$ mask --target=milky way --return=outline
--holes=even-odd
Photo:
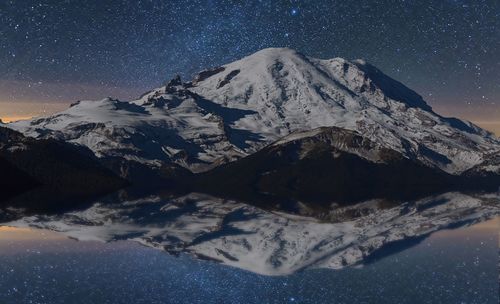
[[[441,108],[450,106],[499,112],[497,102],[500,96],[500,6],[499,1],[334,1],[118,1],[38,1],[0,1],[0,101],[64,101],[113,95],[124,98],[131,98],[143,91],[161,84],[175,74],[180,74],[185,78],[202,69],[227,63],[266,47],[290,47],[310,56],[323,58],[344,57],[349,59],[364,58],[395,78],[415,89],[429,101]]]

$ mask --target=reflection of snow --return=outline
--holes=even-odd
[[[52,216],[31,216],[7,224],[18,227],[29,226],[54,230],[80,240],[96,240],[105,242],[124,239],[132,240],[173,253],[189,253],[201,258],[208,259],[261,274],[272,275],[289,274],[305,268],[317,267],[337,269],[362,263],[374,252],[390,243],[422,237],[444,228],[468,225],[488,219],[500,214],[498,197],[494,195],[471,196],[458,193],[448,193],[393,207],[384,208],[381,201],[372,201],[345,208],[334,208],[329,212],[321,211],[321,221],[317,218],[266,211],[238,202],[222,200],[204,195],[192,194],[166,202],[155,196],[113,205],[98,203],[87,210]],[[315,214],[310,210],[304,210],[310,214]]]

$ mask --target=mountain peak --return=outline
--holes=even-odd
[[[383,92],[383,94],[392,99],[403,103],[409,107],[413,107],[420,108],[426,111],[432,111],[432,107],[427,104],[420,95],[400,82],[390,77],[364,59],[358,59],[350,61],[348,59],[337,57],[330,59],[319,59],[306,56],[292,48],[265,48],[224,67],[237,63],[243,67],[250,68],[253,72],[258,65],[265,70],[266,68],[270,71],[275,70],[280,70],[288,66],[296,74],[286,73],[294,78],[303,78],[302,73],[309,74],[319,74],[319,76],[326,76],[334,79],[334,81],[343,76],[342,73],[347,73],[349,68],[355,70],[350,73],[357,74],[366,82],[365,87],[370,87],[372,84]],[[337,66],[337,70],[332,75],[331,66]],[[238,70],[243,71],[240,67]],[[325,62],[327,66],[325,70]],[[346,87],[350,87],[347,83]]]
[[[320,59],[309,57],[289,48],[267,48],[206,73],[189,89],[204,98],[230,108],[257,111],[259,114],[246,116],[234,123],[233,128],[242,128],[256,134],[261,134],[268,140],[273,141],[292,132],[309,130],[324,126],[335,126],[369,135],[373,140],[382,142],[397,151],[410,158],[418,155],[427,163],[438,166],[447,172],[462,171],[479,160],[471,143],[477,140],[477,135],[484,136],[486,143],[492,140],[485,131],[475,126],[463,127],[467,125],[458,120],[447,119],[437,115],[421,96],[398,81],[386,75],[374,66],[364,60],[347,60],[342,58]],[[460,143],[460,153],[454,150],[457,145],[457,139]]]
[[[295,50],[287,47],[271,47],[269,48],[265,48],[253,53],[246,57],[245,58],[256,56],[273,57],[278,57],[299,56],[303,56],[302,54]]]
[[[434,113],[421,96],[363,60],[350,61],[342,58],[320,59],[309,57],[289,48],[267,48],[234,62],[200,72],[193,80],[180,86],[181,78],[175,78],[167,85],[149,92],[129,103],[110,99],[94,102],[83,101],[67,110],[47,118],[15,123],[9,126],[32,136],[61,138],[87,146],[99,156],[121,157],[154,166],[172,162],[194,171],[201,171],[232,159],[250,154],[293,132],[306,131],[321,127],[336,127],[353,131],[410,159],[417,159],[427,165],[439,168],[449,173],[461,173],[484,161],[484,155],[500,152],[500,142],[486,131],[457,119],[446,119]]]
[[[176,75],[168,82],[166,86],[169,87],[177,86],[182,85],[182,83],[181,76],[177,74],[178,75]]]
[[[425,102],[421,96],[401,83],[386,75],[378,69],[364,60],[360,59],[351,61],[339,57],[331,59],[318,59],[306,56],[295,50],[288,48],[266,48],[233,62],[218,68],[204,71],[197,75],[193,81],[193,85],[204,88],[210,87],[226,91],[230,82],[239,87],[246,87],[247,95],[257,87],[264,87],[274,92],[289,91],[294,96],[288,96],[288,100],[296,100],[298,96],[306,94],[311,95],[322,95],[330,98],[337,103],[340,95],[354,96],[371,94],[379,96],[383,95],[408,107],[416,107],[428,111],[432,111],[431,107]],[[325,92],[319,92],[323,88],[335,89],[340,92],[334,96],[326,96]],[[382,101],[376,106],[387,107],[386,102]],[[366,99],[371,102],[373,96]],[[237,90],[233,86],[232,90]]]

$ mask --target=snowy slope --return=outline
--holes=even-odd
[[[9,126],[31,136],[38,137],[53,137],[86,146],[93,150],[98,157],[105,157],[114,156],[136,161],[153,166],[160,166],[162,162],[173,162],[195,171],[201,166],[207,166],[221,158],[239,156],[243,153],[228,142],[224,128],[220,117],[204,108],[208,101],[201,105],[189,94],[185,95],[180,93],[169,94],[164,92],[153,101],[146,101],[139,103],[125,102],[108,98],[98,101],[80,101],[61,113],[49,117],[14,123]]]
[[[218,68],[201,72],[191,82],[183,83],[177,77],[165,86],[151,91],[131,102],[106,99],[94,102],[84,101],[63,112],[46,118],[9,124],[10,127],[36,137],[56,137],[87,146],[99,156],[116,156],[158,166],[162,163],[174,162],[195,172],[207,170],[217,165],[254,152],[266,145],[294,131],[305,131],[322,126],[335,126],[356,131],[375,142],[402,153],[406,157],[419,160],[426,164],[455,174],[463,172],[483,162],[486,155],[500,152],[500,141],[494,135],[467,122],[442,117],[434,113],[420,96],[363,61],[348,61],[340,58],[321,60],[307,57],[292,50],[275,48],[262,50],[242,59]]]
[[[261,133],[271,141],[275,140],[296,130],[307,130],[322,126],[335,126],[358,131],[374,141],[381,142],[411,158],[415,157],[426,163],[440,168],[451,173],[459,173],[481,162],[485,153],[499,150],[500,142],[494,135],[471,124],[457,119],[448,119],[435,114],[420,96],[367,63],[358,60],[352,62],[339,58],[321,60],[308,57],[289,49],[276,48],[263,50],[220,68],[218,73],[201,81],[195,81],[191,90],[209,99],[231,108],[256,110],[258,114],[246,116],[234,123],[235,127]]]
[[[467,225],[489,219],[499,214],[497,195],[470,196],[457,193],[449,193],[388,208],[384,201],[369,201],[353,206],[340,208],[332,205],[329,211],[317,212],[304,205],[298,215],[293,215],[277,212],[269,212],[238,202],[219,199],[204,195],[193,194],[167,201],[155,196],[113,204],[103,201],[86,210],[57,215],[46,216],[42,215],[25,217],[5,224],[10,226],[23,227],[28,226],[58,231],[78,240],[94,240],[106,242],[118,240],[131,240],[175,254],[187,253],[199,258],[208,259],[261,274],[270,275],[285,275],[309,268],[330,268],[337,269],[363,263],[377,250],[392,242],[406,240],[417,237],[424,237],[433,232],[450,227]]]

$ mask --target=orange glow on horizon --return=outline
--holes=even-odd
[[[18,227],[4,226],[0,226],[0,232],[9,232],[14,231],[23,232],[27,232],[31,230],[31,229],[26,227],[22,228]]]
[[[470,228],[480,230],[484,229],[491,230],[496,230],[500,232],[500,217],[476,224]]]
[[[498,136],[500,137],[500,121],[472,121],[472,122],[481,127],[487,130],[492,132]]]
[[[0,117],[0,120],[4,123],[9,123],[22,120],[27,120],[32,118],[35,116],[3,116],[5,117]]]
[[[16,121],[30,119],[36,117],[51,115],[61,111],[69,107],[67,103],[50,103],[28,102],[0,102],[0,118],[3,123],[8,123]]]
[[[40,230],[34,229],[27,227],[20,227],[0,226],[0,243],[3,241],[16,240],[16,241],[47,240],[54,240],[67,239],[64,235],[54,232],[46,230]]]

